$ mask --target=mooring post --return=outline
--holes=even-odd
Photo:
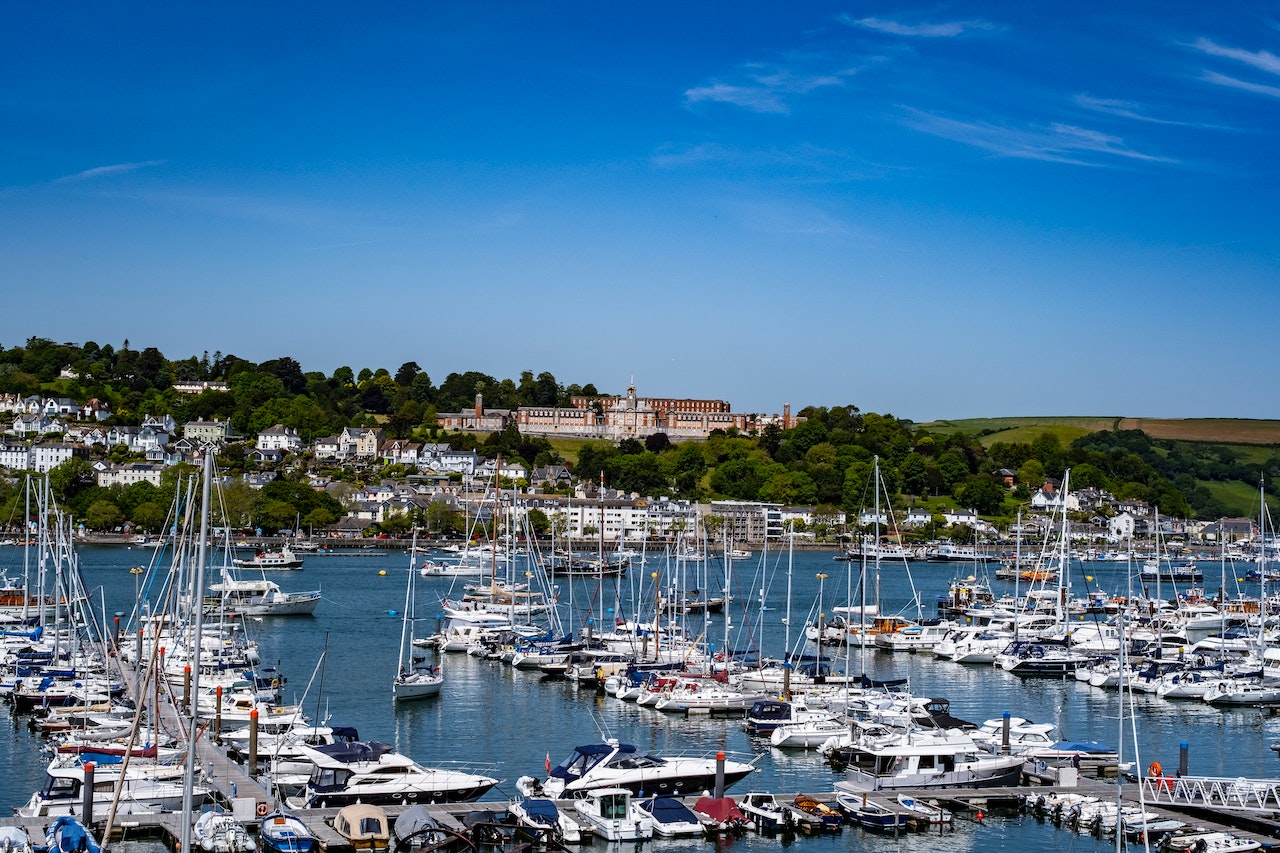
[[[192,672],[190,664],[184,666],[183,677],[183,702],[184,710],[190,709],[191,705],[191,688]]]
[[[791,672],[792,668],[789,661],[783,662],[783,680],[782,701],[790,701],[791,697]]]
[[[1180,745],[1178,777],[1187,777],[1189,770],[1189,743],[1183,740]]]
[[[93,821],[93,805],[95,764],[91,760],[83,765],[84,778],[82,788],[82,821],[87,829],[91,832],[91,828]]]
[[[1010,744],[1011,714],[1007,710],[1002,717],[1002,731],[1001,752],[1004,756],[1010,754]]]
[[[724,797],[725,779],[725,769],[726,755],[724,751],[718,751],[716,757],[716,765],[714,795],[716,799],[720,799]]]
[[[222,685],[215,686],[215,712],[214,739],[217,744],[221,746],[221,739],[220,735],[222,723],[222,703],[223,689]]]
[[[249,775],[256,778],[257,772],[258,748],[258,712],[256,708],[250,711],[249,740]]]

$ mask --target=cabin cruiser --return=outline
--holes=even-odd
[[[575,802],[575,809],[582,821],[591,827],[592,831],[606,841],[638,841],[652,838],[654,830],[653,819],[639,810],[631,799],[631,792],[622,788],[601,788],[584,792]]]
[[[249,568],[261,570],[289,570],[300,569],[303,563],[303,559],[296,556],[288,545],[283,545],[279,551],[273,551],[257,550],[251,558],[233,558],[232,562],[234,566],[241,568]]]
[[[320,590],[300,592],[283,592],[278,584],[265,578],[259,579],[236,579],[223,569],[221,582],[210,586],[205,600],[206,612],[216,612],[220,610],[241,615],[259,616],[312,615],[321,597]]]
[[[714,789],[717,772],[717,759],[713,757],[677,757],[665,758],[638,752],[635,746],[621,743],[611,738],[602,743],[589,744],[576,747],[570,756],[551,770],[546,780],[540,783],[532,777],[521,777],[516,786],[524,796],[569,797],[579,792],[602,788],[623,788],[637,794],[681,796]],[[724,784],[726,788],[746,777],[756,768],[750,763],[725,760],[723,772]]]
[[[121,786],[119,809],[121,813],[157,813],[163,811],[180,811],[183,805],[184,789],[184,769],[181,764],[163,765],[136,759],[129,766]],[[15,810],[20,817],[50,817],[75,814],[82,806],[86,770],[80,754],[58,756],[48,765],[45,787],[33,793],[27,804]],[[94,811],[105,815],[112,804],[115,787],[123,768],[122,758],[116,756],[114,762],[108,762],[101,755],[94,763]],[[193,784],[193,803],[202,804],[211,791],[208,785],[198,781]]]
[[[935,731],[896,731],[877,724],[854,723],[858,733],[846,751],[846,778],[835,786],[839,791],[856,792],[889,789],[920,789],[970,787],[992,787],[1017,784],[1024,758],[1017,755],[993,755],[983,750],[970,735],[955,730]]]
[[[316,747],[299,745],[301,752],[310,758],[314,766],[303,793],[288,800],[289,808],[307,808],[341,806],[359,802],[369,804],[395,804],[425,802],[469,802],[477,799],[497,784],[499,780],[458,770],[423,767],[385,743],[367,741],[324,745]]]

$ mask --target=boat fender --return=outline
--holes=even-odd
[[[265,817],[268,812],[268,808],[267,804],[263,802],[259,802],[256,807],[255,811],[258,817]]]

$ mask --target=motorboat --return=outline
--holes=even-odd
[[[120,788],[118,811],[122,813],[153,813],[182,810],[184,797],[183,767],[179,765],[165,765],[135,760],[129,767]],[[27,804],[15,810],[20,817],[51,817],[75,814],[82,806],[85,771],[82,754],[57,755],[48,765],[45,786],[33,793]],[[94,811],[105,815],[114,800],[114,790],[123,765],[119,756],[110,764],[101,755],[95,764],[94,789]],[[197,781],[193,786],[193,804],[202,805],[212,789]]]
[[[207,610],[214,612],[221,610],[239,615],[262,616],[313,615],[321,597],[320,590],[300,592],[283,592],[278,584],[265,578],[259,579],[235,579],[224,568],[221,583],[210,585],[205,601]]]
[[[255,849],[255,843],[245,828],[230,813],[217,809],[202,812],[195,822],[193,828],[193,839],[198,846],[207,853],[247,853]]]
[[[263,853],[310,853],[316,846],[317,840],[301,819],[292,814],[277,810],[262,817],[259,823],[258,837],[263,849]]]
[[[1011,641],[994,661],[994,665],[1014,674],[1060,676],[1074,673],[1079,666],[1087,664],[1091,658],[1087,655],[1073,650],[1066,640],[1045,639]]]
[[[703,796],[694,803],[693,811],[708,821],[706,825],[709,832],[736,833],[745,831],[749,820],[732,798]]]
[[[775,747],[781,749],[812,749],[820,747],[831,738],[839,736],[848,731],[849,725],[838,715],[831,712],[824,712],[823,716],[814,716],[804,720],[776,727],[770,735],[770,743]]]
[[[355,803],[342,807],[334,817],[333,828],[354,850],[388,850],[390,837],[388,814],[378,806],[365,803]]]
[[[746,716],[744,727],[749,734],[769,734],[780,726],[803,722],[812,718],[824,718],[830,715],[826,709],[810,708],[802,697],[789,701],[774,699],[761,699],[751,706]]]
[[[636,801],[636,807],[652,819],[654,832],[659,835],[669,837],[698,836],[703,834],[705,826],[694,811],[690,809],[679,799],[672,797],[654,797]]]
[[[511,803],[509,811],[521,824],[533,830],[538,834],[549,836],[541,840],[559,843],[579,843],[583,840],[579,824],[571,818],[561,813],[554,801],[546,798],[525,798]]]
[[[460,770],[428,768],[397,752],[388,744],[372,741],[348,742],[314,747],[299,745],[301,752],[310,758],[314,766],[302,794],[287,801],[290,808],[320,808],[359,803],[379,805],[413,803],[469,802],[477,799],[497,784],[497,779]]]
[[[594,833],[606,841],[638,841],[652,838],[654,831],[653,819],[643,813],[633,804],[631,792],[623,788],[611,787],[588,790],[574,801],[576,813],[592,828]]]
[[[855,724],[859,733],[845,750],[846,779],[835,784],[837,790],[856,793],[878,790],[972,787],[992,787],[1017,784],[1025,758],[1017,755],[993,755],[983,750],[970,735],[956,730],[901,731],[874,724]]]
[[[233,558],[232,562],[235,567],[242,568],[256,569],[261,571],[276,570],[293,570],[300,569],[303,564],[303,559],[297,556],[288,545],[283,545],[279,551],[256,550],[253,556],[249,558]]]
[[[624,788],[638,795],[684,795],[697,794],[714,788],[717,775],[717,760],[714,756],[700,757],[685,756],[665,757],[639,753],[634,745],[621,743],[611,738],[602,743],[589,744],[576,747],[571,755],[551,770],[545,781],[539,783],[532,777],[522,777],[516,784],[523,795],[561,798],[596,788]],[[725,759],[723,767],[724,787],[732,786],[756,769],[753,764]]]
[[[795,813],[784,807],[774,794],[753,792],[743,796],[739,806],[743,814],[751,821],[758,832],[769,833],[793,829],[795,821]]]

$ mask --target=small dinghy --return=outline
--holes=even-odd
[[[212,810],[202,813],[196,820],[193,827],[193,836],[196,844],[207,853],[249,853],[254,850],[255,844],[247,831],[230,813],[218,810]]]
[[[101,849],[94,839],[92,835],[78,819],[70,815],[58,817],[46,830],[46,847],[50,853],[101,853]]]
[[[740,833],[746,830],[749,823],[748,819],[732,798],[726,797],[717,798],[705,796],[696,801],[693,808],[694,812],[708,820],[707,830],[719,833]]]
[[[953,814],[940,806],[932,804],[901,793],[897,798],[898,803],[916,820],[934,825],[949,824],[953,821]]]
[[[441,828],[439,823],[431,816],[424,805],[414,805],[402,812],[394,821],[393,832],[396,842],[395,846],[397,851],[418,850],[434,846],[446,840],[446,834]]]
[[[0,828],[0,853],[33,853],[33,847],[27,833],[17,826],[5,826]]]

